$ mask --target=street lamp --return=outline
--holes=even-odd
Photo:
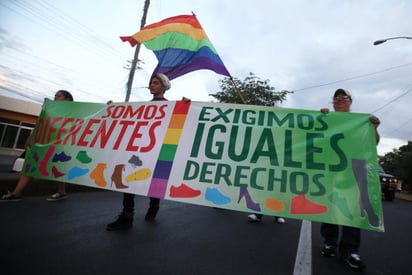
[[[384,39],[378,40],[373,43],[373,45],[379,45],[386,42],[386,41],[396,39],[412,39],[412,37],[403,36],[401,37],[395,37]]]

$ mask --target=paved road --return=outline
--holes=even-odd
[[[123,232],[109,232],[105,230],[105,224],[111,221],[119,213],[122,194],[108,191],[97,191],[93,192],[73,192],[67,200],[53,203],[47,202],[44,196],[29,196],[19,203],[0,203],[0,245],[1,249],[0,266],[0,274],[177,274],[293,274],[301,231],[302,220],[287,219],[287,224],[276,224],[271,217],[264,217],[262,224],[251,224],[247,222],[246,213],[230,211],[163,200],[157,221],[152,223],[145,222],[143,218],[149,198],[136,196],[136,205],[135,224],[131,230]],[[391,215],[385,216],[386,233],[371,232],[363,233],[362,246],[364,258],[368,266],[363,274],[406,274],[411,256],[411,252],[402,252],[400,247],[410,240],[412,225],[410,217],[412,202],[396,200],[392,203],[384,203],[384,211],[397,211],[396,207],[409,208],[395,218]],[[312,222],[311,261],[311,268],[307,274],[357,274],[337,259],[327,259],[319,254],[321,241],[319,234],[319,224]],[[402,231],[394,230],[399,219],[403,219]]]
[[[247,224],[245,213],[229,211],[167,201],[163,201],[157,222],[148,223],[143,220],[144,209],[147,205],[147,198],[136,197],[137,209],[135,225],[129,232],[106,232],[103,226],[116,215],[119,209],[121,194],[104,191],[98,192],[74,193],[65,201],[50,203],[44,200],[44,196],[27,197],[24,202],[0,204],[0,214],[2,221],[0,239],[2,254],[0,261],[3,274],[146,274],[293,274],[300,233],[301,221],[288,219],[285,225],[276,224],[267,216],[261,224]],[[320,241],[318,234],[318,224],[314,223],[312,227],[313,245],[313,274],[345,274],[352,272],[339,260],[322,258],[318,252]],[[368,232],[365,242],[368,247],[372,242],[379,251],[379,244],[395,245],[385,233]],[[366,274],[388,274],[375,272],[385,269],[383,262],[370,264],[369,270]],[[372,261],[379,261],[380,255],[373,251],[364,254]],[[393,251],[384,251],[392,254],[398,250],[392,246]],[[399,258],[400,265],[402,256],[396,256],[395,260]],[[380,243],[375,242],[376,238]]]

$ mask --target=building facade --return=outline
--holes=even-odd
[[[7,166],[12,165],[14,159],[24,152],[26,140],[29,138],[34,127],[38,116],[40,113],[42,105],[37,103],[29,102],[0,95],[0,165]]]

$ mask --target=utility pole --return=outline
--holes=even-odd
[[[130,71],[128,80],[127,84],[127,88],[125,102],[128,102],[130,97],[133,81],[136,68],[138,60],[138,55],[139,55],[141,43],[137,43],[135,51],[134,58],[131,63]],[[150,0],[145,0],[143,11],[143,17],[142,15],[140,30],[145,26],[148,9],[150,4]]]

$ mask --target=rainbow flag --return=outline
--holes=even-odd
[[[153,50],[159,62],[153,73],[162,73],[173,79],[190,72],[202,69],[206,69],[211,70],[219,74],[231,77],[229,73],[197,19],[195,15],[180,15],[165,19],[159,22],[148,25],[138,32],[131,36],[124,36],[119,38],[124,42],[129,42],[132,47],[139,43],[144,44],[148,49]]]

